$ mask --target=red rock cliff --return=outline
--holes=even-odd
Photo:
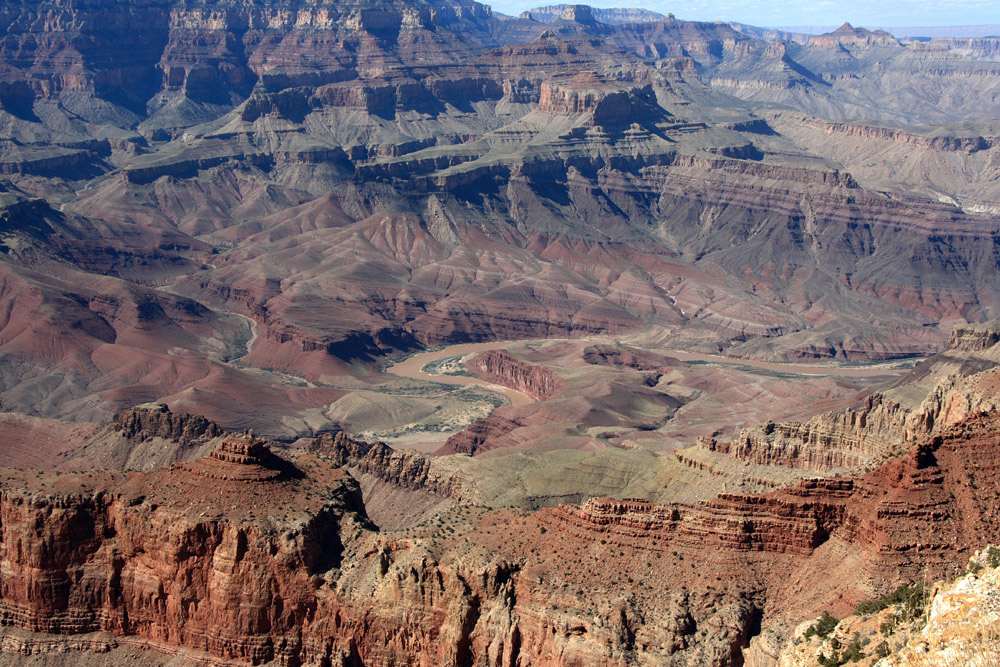
[[[524,393],[538,400],[544,400],[552,396],[562,387],[563,383],[550,369],[544,366],[528,364],[519,360],[505,350],[491,350],[475,357],[467,363],[467,368],[480,378]]]
[[[699,505],[657,505],[641,501],[603,499],[531,513],[465,507],[435,525],[381,535],[367,518],[356,482],[330,461],[308,452],[282,460],[258,440],[231,437],[211,456],[150,473],[70,475],[4,470],[0,490],[0,624],[56,635],[96,631],[136,638],[245,663],[406,665],[469,664],[610,666],[684,661],[721,667],[742,664],[742,648],[754,632],[829,609],[842,612],[873,591],[872,581],[887,586],[925,571],[936,576],[963,562],[974,546],[1000,538],[995,489],[1000,480],[1000,454],[995,447],[1000,418],[992,414],[969,417],[866,476],[849,479],[808,480],[795,487],[763,495],[726,495]],[[396,466],[391,456],[373,456],[371,468]]]

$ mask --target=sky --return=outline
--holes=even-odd
[[[789,26],[838,26],[846,21],[858,26],[878,27],[943,26],[1000,24],[1000,0],[887,0],[882,2],[867,0],[497,0],[481,0],[499,12],[514,15],[539,5],[583,3],[598,7],[640,7],[663,13],[672,13],[679,19],[708,21],[715,20],[734,21],[764,27]]]

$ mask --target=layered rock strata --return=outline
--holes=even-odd
[[[32,415],[101,421],[134,404],[157,401],[225,424],[290,438],[337,427],[322,416],[349,383],[329,379],[364,374],[376,358],[425,345],[608,333],[677,332],[699,350],[770,359],[882,359],[937,351],[950,321],[988,319],[1000,308],[993,250],[998,229],[992,96],[1000,84],[995,63],[924,49],[848,27],[807,44],[767,43],[723,24],[687,21],[574,6],[540,12],[554,22],[495,16],[481,4],[287,2],[279,8],[233,0],[198,6],[172,1],[43,5],[17,0],[0,8],[0,143],[2,260],[0,355],[15,372],[0,378],[3,406]],[[925,104],[914,104],[907,81],[920,76]]]
[[[728,442],[706,437],[698,442],[702,446],[749,462],[825,471],[849,469],[864,465],[881,456],[899,452],[917,440],[952,426],[972,414],[993,411],[1000,405],[996,388],[1000,382],[1000,372],[993,367],[1000,363],[1000,325],[993,323],[955,327],[944,352],[922,362],[891,388],[870,394],[850,408],[815,416],[807,422],[768,423],[743,429],[735,440]]]
[[[71,634],[101,631],[202,650],[215,656],[253,663],[276,659],[298,663],[303,650],[302,633],[315,611],[315,576],[339,565],[345,545],[370,529],[355,481],[313,458],[300,458],[293,464],[275,459],[277,469],[261,465],[268,452],[262,443],[235,438],[209,458],[145,474],[44,475],[35,479],[11,470],[5,477],[0,502],[3,559],[8,564],[0,593],[0,622],[40,632]]]
[[[314,447],[325,454],[300,453],[282,460],[249,435],[230,439],[210,457],[150,473],[59,475],[4,470],[0,499],[0,546],[6,566],[0,593],[0,623],[54,635],[100,631],[201,651],[235,662],[296,664],[325,661],[387,665],[522,663],[563,665],[679,664],[738,665],[752,634],[831,607],[836,612],[873,593],[872,581],[886,587],[924,572],[942,573],[964,560],[973,545],[1000,532],[992,489],[1000,479],[1000,459],[991,445],[1000,429],[996,415],[973,416],[863,477],[807,481],[766,495],[729,494],[695,506],[606,499],[534,512],[457,508],[435,528],[379,534],[367,518],[356,482],[328,459],[374,449],[329,436]],[[644,582],[623,598],[615,581],[642,576]],[[817,584],[814,576],[833,567],[839,573]]]
[[[148,404],[130,408],[115,416],[113,421],[115,430],[121,433],[125,438],[144,440],[157,437],[176,441],[185,446],[207,441],[223,435],[225,431],[216,424],[199,415],[175,414],[164,404]]]
[[[530,396],[536,400],[544,400],[554,395],[564,384],[549,367],[525,363],[504,350],[492,350],[476,356],[466,363],[466,367],[477,376],[490,382],[519,391]]]
[[[454,473],[446,473],[434,467],[433,458],[412,450],[400,450],[394,449],[381,442],[371,443],[352,439],[342,432],[333,435],[325,434],[311,441],[309,450],[328,458],[338,466],[347,467],[359,474],[367,474],[395,487],[410,491],[428,492],[441,497],[459,500],[463,499],[463,484],[460,476]]]

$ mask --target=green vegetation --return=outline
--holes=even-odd
[[[891,651],[887,641],[883,641],[876,646],[874,654],[876,658],[880,659],[888,656]]]
[[[824,611],[822,615],[805,633],[804,637],[808,639],[814,636],[825,638],[832,632],[839,622],[839,620],[831,615],[828,611]]]
[[[421,372],[432,375],[462,376],[471,377],[471,373],[467,371],[464,364],[464,360],[470,355],[457,355],[431,361],[423,365]]]
[[[833,652],[829,658],[824,652],[819,655],[818,662],[821,667],[839,667],[848,663],[858,662],[866,656],[863,649],[868,641],[862,639],[856,634],[847,645],[841,653],[840,650],[840,642],[835,638],[830,641],[830,645]]]
[[[894,617],[902,622],[908,622],[922,615],[925,609],[929,593],[923,583],[919,582],[911,585],[902,585],[893,591],[877,599],[863,601],[856,606],[855,614],[865,616],[874,614],[896,605],[902,606],[900,612]]]

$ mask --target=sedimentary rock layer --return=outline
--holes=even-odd
[[[504,350],[495,350],[478,355],[466,363],[466,367],[483,379],[525,393],[537,400],[545,400],[557,392],[564,383],[548,367],[524,363]]]
[[[1000,323],[955,327],[945,351],[918,364],[913,371],[886,390],[869,394],[849,408],[816,416],[806,422],[770,423],[743,429],[733,442],[704,439],[699,443],[710,450],[726,453],[738,459],[766,465],[779,465],[825,471],[856,468],[886,454],[897,453],[920,438],[939,432],[978,412],[989,412],[997,408],[1000,373],[994,368],[1000,360]]]
[[[367,518],[357,484],[325,457],[355,449],[372,471],[400,484],[427,484],[421,475],[406,476],[392,456],[370,457],[373,449],[337,437],[315,444],[318,455],[302,453],[283,460],[249,437],[231,439],[210,457],[150,473],[81,475],[32,474],[6,469],[0,501],[0,545],[7,563],[0,598],[2,623],[53,634],[99,631],[143,638],[243,662],[359,659],[368,664],[428,664],[435,661],[607,665],[659,660],[672,664],[694,659],[710,665],[733,665],[755,629],[830,606],[835,609],[871,593],[871,581],[891,582],[923,572],[944,572],[964,558],[971,547],[999,531],[992,492],[1000,466],[989,444],[1000,428],[994,416],[974,416],[921,443],[908,454],[862,477],[810,481],[763,496],[731,494],[697,505],[602,499],[532,513],[459,509],[437,529],[380,534]],[[804,579],[829,566],[835,553],[849,569],[821,585]],[[624,600],[606,582],[644,575],[646,584]],[[695,632],[698,627],[718,628],[711,637]],[[711,563],[705,571],[689,567],[691,561]],[[740,574],[721,580],[725,566]]]

